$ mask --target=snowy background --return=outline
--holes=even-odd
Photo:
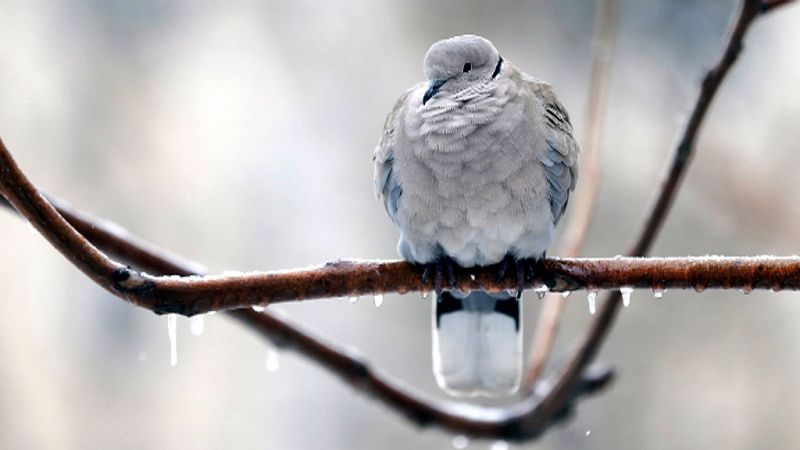
[[[506,59],[535,76],[552,82],[582,134],[595,4],[588,1],[371,1],[204,1],[0,0],[0,135],[32,179],[45,190],[126,227],[148,240],[206,264],[212,271],[277,269],[316,264],[342,257],[395,258],[396,232],[373,196],[371,155],[387,112],[404,89],[422,79],[421,60],[429,45],[438,39],[468,32],[490,37]],[[250,448],[301,449],[450,448],[453,436],[439,431],[420,431],[299,356],[282,353],[276,374],[265,369],[266,348],[259,338],[223,315],[207,318],[203,336],[192,336],[188,319],[178,319],[178,366],[170,367],[166,320],[113,298],[81,275],[15,215],[0,211],[0,448]],[[634,292],[632,305],[623,311],[600,358],[619,367],[618,383],[601,396],[582,402],[574,422],[553,429],[530,449],[798,448],[800,413],[800,293],[670,292],[658,301],[648,292]],[[692,166],[654,255],[799,253],[800,108],[800,6],[790,6],[756,23],[748,38],[746,50],[714,105]],[[586,256],[614,256],[624,248],[654,187],[677,128],[694,97],[701,74],[717,54],[736,1],[622,1],[602,157],[603,177]],[[366,298],[353,307],[344,299],[285,305],[281,309],[336,342],[357,347],[377,365],[435,397],[443,397],[430,372],[429,304],[415,295],[389,296],[379,310]],[[561,355],[590,319],[584,295],[572,295],[556,352]],[[528,292],[527,321],[533,325],[539,304]],[[474,442],[469,448],[488,448],[491,442]]]

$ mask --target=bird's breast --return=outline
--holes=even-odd
[[[509,110],[500,113],[497,120],[472,127],[453,126],[456,134],[441,132],[418,137],[413,143],[413,150],[400,157],[398,169],[404,188],[400,203],[408,222],[403,226],[407,234],[430,240],[464,265],[485,265],[497,262],[506,254],[531,236],[551,227],[547,222],[552,220],[546,207],[546,183],[540,164],[536,161],[534,148],[538,138],[530,133],[530,128],[514,120],[525,115]],[[466,123],[462,117],[449,120],[451,124]]]

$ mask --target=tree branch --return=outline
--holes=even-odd
[[[743,47],[743,39],[750,26],[760,15],[772,9],[769,5],[776,2],[765,3],[761,0],[743,0],[732,24],[726,44],[719,60],[713,68],[707,72],[702,83],[700,92],[688,120],[680,134],[678,142],[674,149],[669,166],[645,217],[641,230],[627,253],[631,256],[643,256],[647,254],[655,239],[669,211],[689,163],[701,125],[722,82],[736,61]],[[618,290],[607,295],[585,336],[580,340],[570,360],[561,371],[557,384],[548,396],[556,401],[560,398],[566,398],[572,386],[580,380],[580,375],[584,369],[595,357],[612,325],[620,305],[621,296]]]
[[[429,290],[433,288],[432,283],[422,281],[421,268],[401,261],[373,262],[336,261],[317,268],[270,272],[235,273],[207,276],[156,276],[137,271],[111,259],[95,247],[70,225],[20,171],[4,144],[0,140],[0,179],[3,194],[47,239],[79,269],[111,293],[134,304],[158,313],[176,313],[189,316],[208,312],[307,299]],[[565,259],[551,258],[541,262],[534,278],[520,288],[514,275],[498,280],[496,267],[456,270],[457,287],[463,291],[479,289],[494,291],[508,289],[546,286],[549,291],[559,292],[586,289],[617,289],[624,287],[662,289],[708,288],[769,289],[800,289],[800,258],[793,257],[729,258],[659,258],[649,259],[627,258]]]
[[[459,403],[436,401],[401,384],[379,370],[373,368],[360,356],[329,343],[294,323],[282,314],[267,311],[259,313],[249,309],[239,309],[226,312],[281,348],[296,351],[323,367],[358,390],[406,417],[419,426],[437,427],[470,436],[514,440],[527,440],[538,436],[552,425],[568,417],[580,397],[602,390],[614,377],[609,367],[598,366],[590,367],[570,395],[568,401],[560,405],[550,404],[544,405],[540,400],[548,391],[547,385],[543,383],[537,393],[504,408],[483,408]],[[59,199],[49,197],[49,201],[77,232],[86,237],[95,246],[129,263],[154,273],[190,276],[203,274],[202,266],[175,256],[137,238],[118,225],[95,217],[75,209]],[[0,206],[13,207],[0,195]]]
[[[616,28],[618,7],[618,0],[601,0],[598,4],[598,9],[592,42],[592,58],[589,89],[585,120],[586,128],[581,146],[580,176],[570,219],[558,254],[564,257],[578,257],[582,251],[594,211],[600,178],[599,149],[601,143]],[[528,367],[523,376],[521,392],[529,392],[540,378],[553,346],[566,300],[563,296],[551,295],[546,297],[539,314],[530,352]]]
[[[599,12],[595,29],[595,36],[592,42],[593,47],[588,99],[586,108],[585,127],[581,146],[579,183],[573,196],[571,219],[564,236],[561,255],[568,257],[575,257],[579,255],[583,246],[592,218],[599,181],[599,148],[601,143],[605,108],[610,77],[612,56],[617,18],[618,0],[603,0],[598,4]]]

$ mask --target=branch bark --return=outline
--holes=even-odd
[[[175,313],[189,316],[203,313],[297,300],[429,290],[433,289],[431,281],[422,282],[421,268],[401,261],[335,261],[316,268],[269,272],[234,273],[208,276],[157,276],[138,271],[108,257],[71,226],[31,183],[17,166],[0,140],[0,191],[19,212],[24,216],[63,254],[79,269],[111,293],[132,303],[160,314]],[[618,258],[568,259],[550,258],[542,261],[533,279],[520,287],[512,274],[498,281],[496,268],[456,269],[457,287],[464,291],[478,289],[493,291],[534,287],[555,292],[580,290],[617,289],[624,287],[662,289],[710,288],[737,289],[800,289],[800,258],[723,258],[704,258]]]

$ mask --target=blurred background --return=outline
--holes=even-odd
[[[371,1],[83,1],[0,0],[0,135],[34,183],[79,207],[117,222],[142,237],[206,265],[211,271],[280,269],[316,264],[339,258],[394,258],[397,234],[373,195],[371,155],[388,111],[405,88],[422,79],[421,60],[431,43],[452,35],[475,32],[491,39],[505,58],[527,72],[552,83],[582,135],[596,4],[586,1]],[[0,211],[0,442],[1,448],[258,448],[295,449],[451,448],[452,435],[435,430],[421,431],[294,353],[281,353],[277,373],[265,369],[265,342],[222,314],[207,318],[203,335],[193,336],[188,319],[178,319],[178,365],[170,367],[166,319],[115,299],[89,281],[16,216]],[[609,391],[581,403],[574,420],[526,447],[548,449],[800,448],[800,346],[800,293],[667,292],[661,300],[639,290],[621,316],[599,358],[619,367],[619,378]],[[800,6],[794,4],[758,21],[749,34],[745,53],[722,89],[700,138],[697,156],[653,255],[711,255],[798,254],[799,232],[800,110]],[[612,256],[622,252],[655,185],[677,129],[696,94],[701,75],[718,53],[737,1],[621,1],[601,161],[603,172],[598,206],[585,255]],[[357,348],[378,366],[434,397],[441,397],[430,371],[430,304],[414,295],[389,296],[378,310],[367,297],[353,306],[345,299],[281,305],[280,309],[333,341]],[[555,354],[563,354],[590,319],[584,294],[571,296]],[[528,332],[540,308],[532,293],[526,293]],[[471,442],[470,448],[489,448],[492,442]]]

